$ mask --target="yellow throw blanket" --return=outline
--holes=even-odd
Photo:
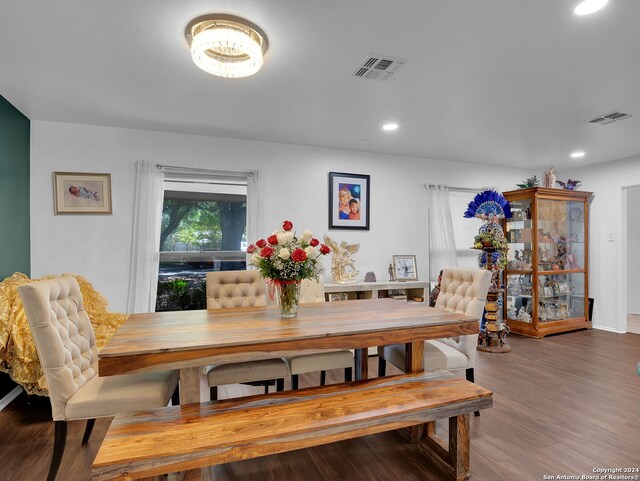
[[[0,370],[8,373],[13,380],[23,386],[27,393],[48,396],[46,380],[41,368],[35,345],[17,288],[22,285],[44,279],[59,277],[54,275],[32,280],[26,275],[18,272],[0,282]],[[99,350],[103,347],[127,318],[127,314],[111,313],[106,311],[107,301],[87,280],[80,276],[69,274],[63,276],[72,276],[76,278],[80,286],[85,309],[91,321],[95,334],[97,346]]]

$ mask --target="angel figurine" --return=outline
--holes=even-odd
[[[339,244],[328,236],[326,234],[324,237],[325,244],[331,248],[331,269],[333,278],[336,283],[347,283],[356,282],[356,277],[359,273],[355,266],[355,261],[351,259],[351,255],[356,253],[359,249],[359,244],[347,244],[345,240]]]
[[[544,187],[553,188],[555,187],[556,180],[555,169],[556,168],[552,167],[544,173]]]

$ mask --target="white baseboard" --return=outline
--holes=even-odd
[[[22,387],[17,385],[14,389],[1,399],[0,400],[0,411],[1,411],[11,403],[14,399],[20,395],[22,391]]]
[[[596,325],[592,325],[592,328],[595,329],[611,332],[623,334],[627,332],[625,331],[621,331],[611,327],[605,326]]]

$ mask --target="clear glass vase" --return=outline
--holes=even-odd
[[[293,318],[297,317],[300,291],[300,281],[275,281],[277,297],[281,310],[281,318]]]

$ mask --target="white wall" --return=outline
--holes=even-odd
[[[512,189],[516,182],[530,175],[520,170],[389,155],[282,144],[73,124],[33,121],[31,131],[31,202],[32,276],[69,272],[85,276],[110,302],[111,310],[125,312],[131,251],[132,213],[134,194],[134,162],[140,159],[149,159],[163,164],[231,170],[264,169],[266,192],[265,225],[269,232],[278,227],[285,218],[292,220],[298,229],[308,228],[320,236],[328,232],[328,171],[371,174],[371,231],[332,230],[329,234],[336,240],[360,243],[360,251],[354,256],[362,278],[367,271],[375,271],[378,279],[388,279],[387,268],[393,254],[417,254],[419,278],[426,279],[428,266],[426,220],[424,210],[426,199],[425,183],[443,183],[456,186],[478,187],[492,185],[504,190]],[[112,173],[113,216],[53,216],[52,175],[53,171],[107,172]]]
[[[595,195],[590,207],[589,295],[594,298],[594,326],[625,333],[627,306],[626,300],[627,284],[627,269],[630,275],[639,275],[638,271],[633,271],[631,267],[627,268],[626,249],[626,215],[623,200],[626,196],[626,187],[640,185],[640,156],[607,163],[564,171],[558,174],[558,180],[566,180],[567,177],[584,181],[579,190],[592,191]],[[629,249],[640,251],[640,237],[634,237]],[[629,297],[640,298],[640,291],[628,292]],[[629,203],[627,208],[639,210],[640,206]],[[609,234],[613,234],[613,240],[609,240]]]
[[[627,311],[630,313],[640,314],[640,249],[638,249],[640,242],[640,186],[627,189],[627,237]]]

